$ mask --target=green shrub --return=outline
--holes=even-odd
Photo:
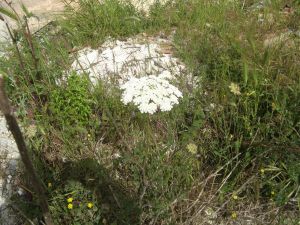
[[[90,85],[88,77],[84,76],[80,76],[74,73],[67,78],[66,86],[62,86],[55,89],[50,93],[49,108],[53,121],[54,125],[62,128],[70,126],[85,126],[89,124],[92,111],[92,103],[90,91]]]

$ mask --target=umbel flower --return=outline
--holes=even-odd
[[[120,86],[123,91],[121,101],[126,105],[132,103],[137,106],[140,112],[152,114],[158,111],[170,111],[173,107],[175,105],[179,103],[178,99],[182,97],[182,93],[174,86],[169,83],[163,76],[158,76],[150,75],[150,76],[138,78],[133,77],[127,82]]]

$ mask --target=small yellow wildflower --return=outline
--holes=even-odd
[[[264,169],[260,169],[260,173],[263,174],[264,174],[265,170]]]
[[[48,184],[48,188],[51,188],[52,187],[52,183],[50,181]]]
[[[238,197],[237,195],[233,195],[232,197],[235,201],[236,199],[237,201]]]
[[[87,207],[91,209],[93,207],[93,203],[89,202],[87,205]]]
[[[69,208],[67,209],[73,209],[73,204],[71,203],[69,203],[67,207]]]
[[[238,85],[238,84],[232,82],[229,86],[231,92],[235,95],[241,95],[240,88]]]
[[[273,191],[271,191],[271,195],[274,196],[275,194],[275,192]]]
[[[69,203],[72,203],[73,202],[73,198],[71,197],[67,199],[68,204]]]
[[[234,219],[238,218],[237,217],[237,213],[236,212],[232,212],[231,217]]]
[[[197,145],[193,144],[194,143],[189,143],[186,148],[187,148],[187,149],[190,153],[195,154],[197,153]]]

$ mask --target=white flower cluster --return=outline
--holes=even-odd
[[[150,75],[150,76],[138,78],[133,77],[128,81],[122,85],[121,84],[121,89],[124,90],[121,101],[126,105],[132,102],[133,104],[137,106],[140,112],[145,113],[153,114],[159,110],[164,111],[170,111],[174,105],[179,103],[178,98],[182,98],[182,93],[174,86],[170,84],[167,80],[162,77],[158,76]]]

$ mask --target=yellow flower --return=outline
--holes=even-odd
[[[187,149],[190,153],[195,154],[197,153],[197,145],[196,145],[192,143],[191,143],[189,144],[188,144],[186,148],[187,148]]]
[[[67,199],[67,201],[68,203],[72,203],[73,201],[73,197],[72,199],[71,197]]]
[[[260,173],[263,174],[264,174],[265,170],[264,169],[260,169]]]
[[[48,184],[48,188],[51,188],[52,187],[52,183],[50,181]]]
[[[232,212],[231,217],[234,219],[238,218],[237,217],[237,213],[236,212]]]
[[[273,191],[271,191],[271,195],[274,196],[275,194],[275,192]]]
[[[69,208],[67,209],[73,209],[73,204],[71,203],[69,203],[67,207]]]
[[[232,82],[229,87],[231,92],[235,95],[241,95],[240,88],[238,85],[238,84]]]
[[[93,203],[89,202],[87,205],[87,207],[91,209],[93,207]]]
[[[235,201],[236,199],[237,201],[238,197],[237,195],[233,195],[232,197]]]

